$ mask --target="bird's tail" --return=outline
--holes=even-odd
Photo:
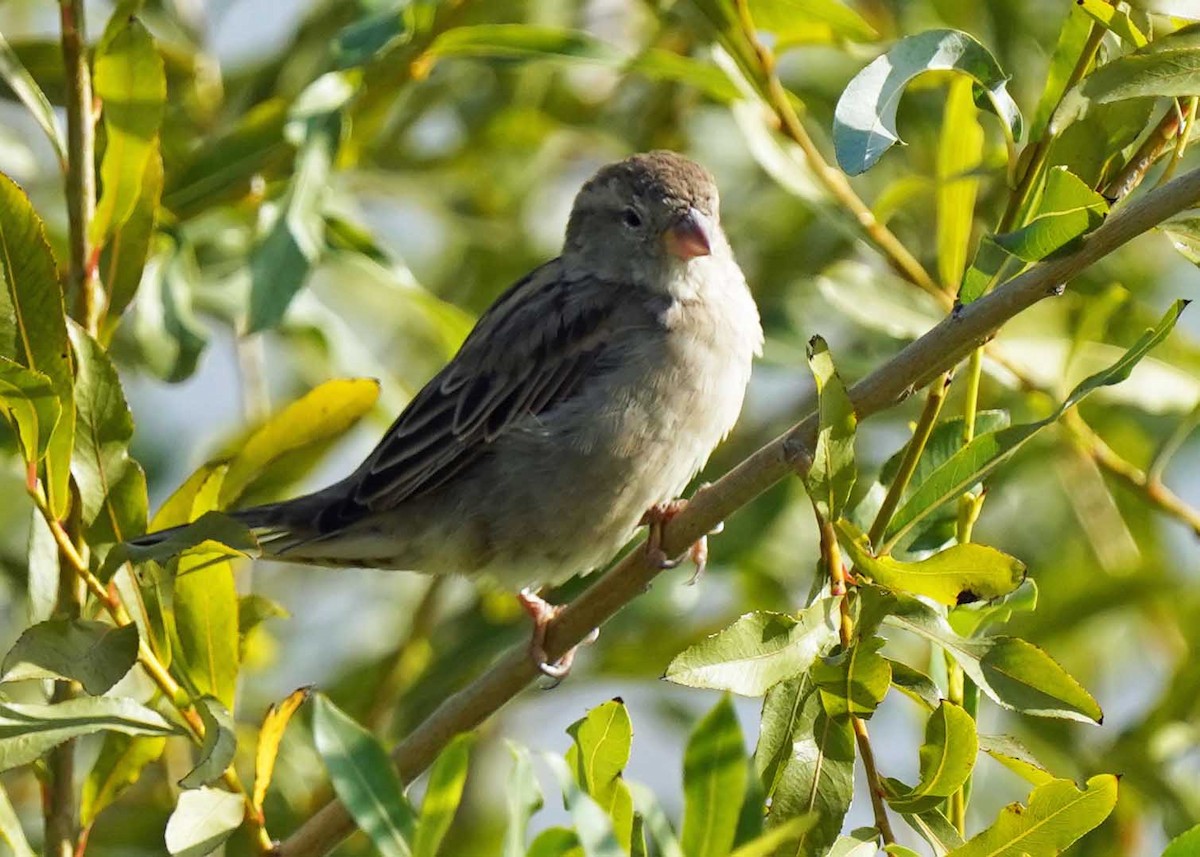
[[[268,504],[227,512],[228,516],[245,525],[254,534],[264,558],[278,557],[291,548],[307,541],[315,535],[305,520],[309,504],[301,502],[310,498],[305,497],[297,499]],[[128,545],[137,548],[146,548],[158,545],[180,534],[194,524],[185,524],[152,532],[129,540]]]

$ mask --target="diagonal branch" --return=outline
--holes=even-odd
[[[1128,204],[1085,240],[1075,252],[1034,266],[976,301],[958,309],[849,391],[860,421],[892,407],[952,367],[995,333],[1002,324],[1045,298],[1058,295],[1071,278],[1137,236],[1200,201],[1200,172],[1198,168]],[[662,546],[668,555],[679,554],[730,515],[810,459],[817,425],[815,412],[735,467],[717,482],[697,492],[685,509],[665,527]],[[523,645],[507,651],[486,673],[446,701],[395,748],[392,754],[403,780],[410,781],[423,771],[455,735],[473,729],[505,705],[539,675]],[[561,612],[548,631],[546,646],[548,658],[557,658],[643,592],[661,571],[647,560],[644,551],[635,549]],[[338,802],[328,803],[279,846],[280,857],[315,857],[327,853],[355,828],[352,819]]]

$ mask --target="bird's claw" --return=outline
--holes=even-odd
[[[562,655],[558,660],[551,662],[545,650],[545,640],[548,627],[563,609],[561,605],[552,605],[528,588],[523,588],[517,596],[518,601],[523,609],[528,613],[533,621],[533,631],[529,646],[530,655],[540,672],[555,680],[551,687],[557,686],[569,673],[579,646],[592,644],[599,637],[599,629],[595,628],[578,644]]]
[[[696,569],[686,585],[694,585],[700,578],[706,569],[708,556],[707,536],[703,536],[691,545],[689,549],[678,558],[668,557],[662,547],[662,529],[665,524],[681,512],[687,505],[687,499],[676,499],[653,506],[643,514],[640,524],[649,528],[646,546],[646,555],[649,562],[663,570],[677,567],[685,556],[696,565]],[[715,534],[721,532],[724,526],[723,522],[714,527],[710,532]]]

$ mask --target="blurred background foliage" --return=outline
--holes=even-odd
[[[723,222],[760,307],[768,339],[740,425],[707,468],[714,477],[798,419],[813,388],[803,351],[813,333],[826,337],[848,381],[865,374],[938,319],[943,310],[893,272],[773,132],[774,119],[715,64],[704,4],[618,0],[508,0],[390,3],[379,0],[154,0],[139,11],[163,59],[167,88],[161,127],[162,199],[144,276],[127,312],[104,326],[137,423],[131,452],[145,466],[153,510],[201,463],[241,446],[253,425],[321,382],[346,376],[379,378],[379,401],[349,434],[279,460],[243,497],[257,502],[319,485],[346,471],[464,337],[474,317],[519,275],[557,252],[573,192],[597,166],[631,152],[666,146],[707,164],[721,186]],[[1058,776],[1123,773],[1117,813],[1076,847],[1076,855],[1148,855],[1200,819],[1200,566],[1196,522],[1165,514],[1088,455],[1076,433],[1047,431],[990,478],[977,538],[1024,560],[1039,588],[1038,610],[1015,617],[1008,630],[1045,648],[1094,694],[1107,714],[1102,727],[1019,716],[984,704],[986,730],[1019,735]],[[799,481],[779,484],[729,520],[698,587],[672,572],[614,619],[557,691],[526,693],[484,729],[443,855],[498,855],[508,763],[501,736],[562,754],[570,722],[615,694],[625,698],[636,730],[627,778],[647,784],[677,818],[685,733],[717,695],[658,681],[674,654],[750,609],[796,610],[811,590],[818,555],[816,529]],[[239,563],[236,583],[269,618],[246,632],[236,717],[251,730],[267,705],[311,683],[390,743],[529,632],[510,595],[462,580]],[[994,53],[1028,122],[1034,119],[1059,35],[1081,14],[1070,0],[861,0],[853,2],[752,2],[806,127],[826,154],[835,103],[849,79],[895,37],[947,26],[970,32]],[[1029,389],[1002,366],[986,360],[980,406],[1010,409],[1014,423],[1040,419],[1082,376],[1112,361],[1175,297],[1195,295],[1200,274],[1156,232],[1101,263],[1003,330],[997,350],[1042,389]],[[1080,413],[1117,455],[1144,468],[1164,441],[1183,440],[1163,477],[1184,503],[1200,507],[1200,443],[1178,430],[1200,401],[1197,318],[1185,315],[1178,334],[1144,363],[1132,382],[1089,398]],[[899,109],[904,142],[852,185],[920,261],[938,272],[939,146],[948,76],[919,77]],[[177,779],[191,766],[181,745],[96,820],[88,855],[157,854]],[[69,254],[56,153],[7,90],[0,101],[0,168],[29,192],[60,260]],[[6,465],[0,472],[0,641],[7,649],[27,623],[27,547],[31,513],[14,439],[0,427]],[[1093,164],[1089,184],[1100,184],[1108,155],[1132,150],[1172,104],[1143,98],[1113,107],[1054,143],[1049,163]],[[0,31],[54,105],[62,105],[64,85],[55,3],[11,0],[0,7]],[[290,830],[330,795],[306,725],[299,717],[285,738],[267,811],[273,834]],[[897,699],[871,721],[881,770],[912,782],[924,713]],[[993,229],[1007,200],[1005,139],[994,116],[979,114],[984,137],[973,236]],[[857,450],[862,482],[905,442],[921,403],[914,400],[861,427]],[[986,757],[979,766],[968,825],[977,830],[1028,787]],[[38,784],[26,769],[3,779],[29,830],[38,829]],[[540,40],[469,28],[499,23],[570,29],[575,37]],[[759,703],[739,698],[735,707],[752,746]],[[916,639],[894,634],[888,646],[918,661],[929,656]],[[113,6],[88,3],[89,30],[98,38]],[[845,827],[871,824],[868,801],[859,799]],[[1135,4],[1143,29],[1172,25]],[[551,800],[534,827],[563,822]],[[962,389],[954,385],[944,413],[962,413]],[[372,853],[361,835],[337,853]],[[575,580],[554,596],[565,601],[585,584]],[[1125,50],[1110,33],[1100,55]],[[245,854],[249,843],[235,836],[228,852]]]

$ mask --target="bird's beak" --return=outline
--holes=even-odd
[[[665,231],[664,239],[668,252],[684,261],[697,257],[710,255],[711,245],[706,216],[692,206]]]

